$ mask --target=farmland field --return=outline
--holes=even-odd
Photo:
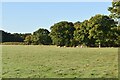
[[[2,77],[5,78],[64,78],[72,78],[76,77],[83,78],[99,78],[103,77],[108,78],[117,78],[118,76],[118,48],[78,48],[59,48],[55,46],[49,46],[29,45],[3,45],[2,48]]]

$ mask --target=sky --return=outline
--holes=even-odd
[[[110,5],[111,7],[111,2],[3,2],[2,5],[2,29],[8,32],[15,33],[31,33],[39,29],[40,28],[44,28],[50,30],[50,27],[56,23],[62,21],[75,22],[79,21],[81,22],[87,19],[87,20],[91,18],[89,17],[95,16],[97,14],[101,14],[108,15],[110,14],[108,10],[107,10]]]
[[[3,2],[112,2],[112,0],[0,0]],[[115,1],[116,1],[117,0],[115,0]]]

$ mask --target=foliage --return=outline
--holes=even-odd
[[[28,44],[33,44],[37,45],[41,44],[44,45],[48,45],[52,43],[52,41],[49,35],[50,32],[46,29],[41,29],[40,27],[40,29],[34,32],[33,35],[30,35],[26,36],[26,37],[24,41]]]
[[[89,39],[91,39],[95,40],[95,42],[96,46],[100,44],[102,46],[112,46],[108,44],[114,43],[114,41],[117,36],[116,35],[115,36],[116,32],[112,31],[112,28],[116,27],[114,20],[108,17],[109,16],[101,15],[97,15],[95,16],[91,18],[90,17],[89,24],[90,29],[89,32],[89,37],[88,35]]]
[[[13,33],[13,35],[20,37],[24,40],[25,40],[26,36],[31,35],[31,33],[27,33],[23,34],[19,33]]]
[[[4,45],[26,45],[26,43],[22,42],[4,42],[0,44]]]
[[[27,37],[26,35],[24,42],[27,42],[25,43],[29,45],[33,42],[32,37],[33,39],[32,35],[28,35]]]
[[[112,13],[109,15],[113,18],[120,18],[120,1],[113,1],[112,3],[112,7],[109,7],[108,10],[109,11]]]
[[[77,41],[79,45],[83,45],[83,44],[87,45],[89,40],[88,37],[89,33],[87,32],[89,32],[88,21],[89,20],[85,20],[85,21],[76,25],[73,26],[77,29],[74,31],[74,38],[76,41],[76,43]]]
[[[0,37],[1,40],[0,41],[3,42],[23,42],[24,39],[21,37],[15,34],[8,33],[2,30],[0,30],[0,34],[2,34]]]
[[[73,23],[72,22],[62,21],[58,23],[57,23],[52,26],[51,25],[51,29],[50,27],[51,31],[50,35],[52,39],[53,43],[54,44],[58,46],[72,46],[72,42],[71,44],[73,38],[73,34],[75,29]]]
[[[33,35],[33,41],[35,44],[39,44],[48,45],[52,43],[51,37],[49,35],[50,32],[46,29],[41,29],[40,27],[40,29],[34,32]]]
[[[93,17],[92,17],[88,20],[86,20],[78,24],[76,25],[78,26],[75,25],[76,30],[74,32],[74,38],[78,43],[80,45],[95,46],[117,46],[118,44],[118,42],[116,43],[119,31],[115,30],[115,28],[117,28],[115,21],[111,18],[105,15],[102,15],[98,14],[96,15]]]
[[[111,12],[110,17],[114,18],[117,22],[117,23],[120,27],[120,1],[118,0],[117,1],[113,1],[112,3],[112,7],[109,7],[108,10],[109,11]]]

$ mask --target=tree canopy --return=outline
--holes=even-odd
[[[70,46],[72,42],[74,30],[75,30],[74,26],[72,22],[63,21],[58,23],[57,23],[52,26],[51,25],[51,29],[50,27],[51,31],[50,35],[53,41],[53,45],[54,44],[58,46]]]
[[[44,45],[48,45],[52,43],[51,37],[49,35],[50,32],[46,29],[43,29],[41,28],[36,31],[32,33],[34,34],[32,35],[30,35],[26,37],[24,41],[28,44],[33,44],[37,45],[40,44]]]
[[[117,1],[113,1],[112,3],[112,7],[109,7],[108,10],[109,11],[111,12],[110,17],[111,17],[117,20],[118,22],[119,27],[120,25],[120,1],[118,0]]]
[[[95,16],[91,18],[90,18],[88,27],[89,25],[90,28],[89,33],[89,37],[88,35],[89,39],[94,39],[96,47],[98,44],[99,44],[103,46],[108,46],[108,45],[112,43],[110,42],[114,42],[114,39],[111,39],[115,37],[115,35],[113,34],[115,34],[112,30],[113,27],[116,27],[115,22],[114,20],[107,16],[98,14],[98,15]]]

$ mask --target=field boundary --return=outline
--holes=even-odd
[[[118,48],[118,76],[119,80],[120,80],[120,48]]]
[[[117,78],[4,78],[1,80],[120,80]]]

